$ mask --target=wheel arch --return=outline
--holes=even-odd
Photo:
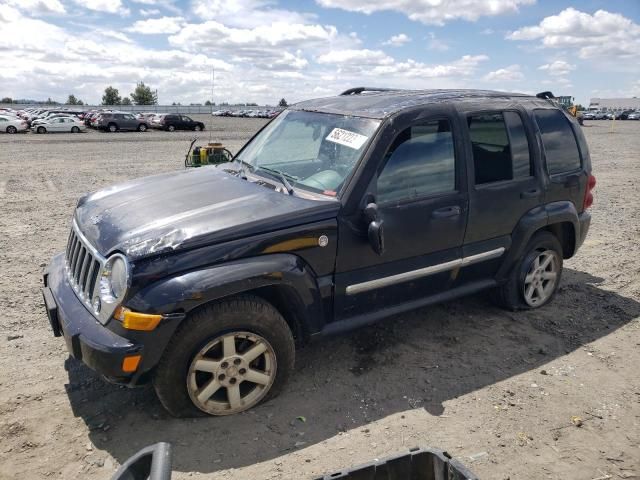
[[[509,273],[524,253],[531,238],[539,231],[548,231],[556,236],[562,245],[564,259],[571,258],[575,253],[579,244],[580,226],[577,209],[572,201],[558,201],[536,207],[526,213],[521,218],[511,234],[511,246],[496,276],[499,281],[506,279]]]
[[[322,300],[314,272],[310,268],[301,258],[290,254],[273,254],[208,267],[184,273],[159,281],[140,290],[125,304],[132,309],[150,313],[183,313],[187,316],[209,304],[225,300],[240,295],[254,295],[268,302],[278,310],[290,327],[297,343],[306,343],[310,335],[321,330],[324,323]]]

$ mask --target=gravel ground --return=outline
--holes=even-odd
[[[174,478],[305,478],[403,451],[415,445],[444,448],[485,479],[577,479],[640,478],[640,219],[637,187],[640,183],[640,122],[599,122],[589,122],[584,129],[590,144],[598,184],[591,233],[577,257],[566,262],[562,285],[553,303],[534,312],[511,313],[495,308],[481,295],[397,316],[377,325],[304,348],[298,352],[296,374],[281,396],[244,414],[221,418],[179,420],[167,416],[150,388],[131,390],[109,384],[78,362],[69,359],[62,341],[51,336],[40,295],[41,271],[52,255],[65,247],[75,200],[83,193],[134,177],[181,168],[192,132],[103,133],[0,136],[0,345],[0,478],[110,478],[117,465],[140,448],[157,441],[171,441],[174,446]],[[223,141],[234,151],[265,121],[223,118],[211,121],[213,139]]]

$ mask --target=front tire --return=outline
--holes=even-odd
[[[46,128],[41,126],[37,128],[37,133],[42,134],[46,133],[47,132]]]
[[[196,125],[194,128],[194,132],[195,131],[197,132],[202,130],[202,127],[200,125]]]
[[[522,260],[513,270],[504,284],[496,288],[492,293],[492,298],[497,305],[510,310],[522,310],[538,308],[550,302],[554,296],[560,283],[563,265],[563,256],[562,247],[556,236],[546,231],[535,233],[529,242]]]
[[[140,124],[138,127],[138,131],[141,132],[145,132],[147,129],[147,125],[145,124]]]
[[[280,313],[269,303],[257,297],[241,296],[204,307],[186,319],[174,335],[157,368],[153,381],[158,397],[166,409],[176,417],[195,416],[205,414],[217,416],[234,414],[248,409],[278,394],[285,384],[293,369],[295,354],[294,340],[290,329]]]
[[[74,133],[79,133],[80,131],[79,127],[75,126],[73,128],[72,126],[71,132]]]

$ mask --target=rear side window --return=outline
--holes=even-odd
[[[516,112],[508,112],[472,115],[468,117],[468,125],[474,161],[475,179],[475,184],[478,185],[527,177],[531,175],[530,155],[528,141],[521,118]]]
[[[455,191],[455,166],[454,143],[450,125],[448,120],[435,120],[410,127],[400,133],[385,156],[384,166],[377,179],[378,202],[395,202],[424,196],[451,192]]]
[[[552,109],[538,109],[533,112],[541,134],[545,153],[548,172],[550,175],[571,171],[580,168],[581,164],[580,156],[576,140],[568,120],[561,111]]]

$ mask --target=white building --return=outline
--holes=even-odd
[[[612,111],[635,110],[640,110],[640,98],[634,97],[632,98],[591,98],[589,108],[589,110],[600,111]]]

